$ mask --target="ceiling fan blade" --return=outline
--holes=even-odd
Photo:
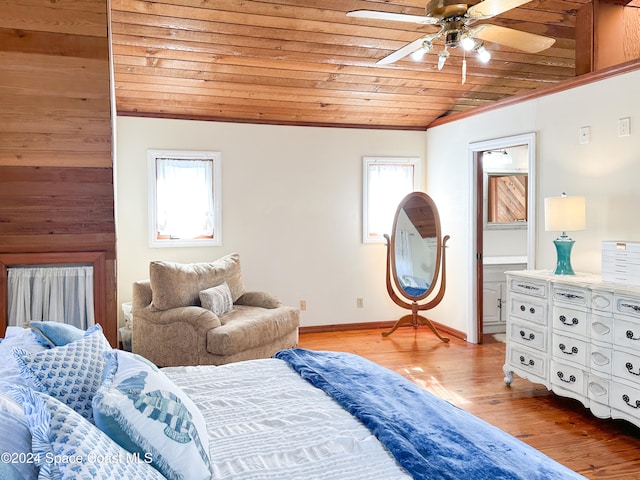
[[[346,15],[350,17],[380,20],[385,20],[403,22],[430,25],[438,23],[438,19],[432,17],[384,12],[367,10],[357,10],[348,12]]]
[[[532,0],[484,0],[469,8],[467,12],[468,16],[473,19],[487,19],[498,15],[502,13],[520,6]]]
[[[537,53],[550,47],[555,43],[555,39],[540,35],[491,24],[483,24],[469,29],[470,36],[481,40],[499,44],[514,48],[529,53]]]
[[[404,46],[387,56],[376,62],[376,64],[381,65],[385,65],[393,63],[416,51],[421,48],[426,37],[422,37]]]

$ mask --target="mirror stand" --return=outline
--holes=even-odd
[[[447,235],[443,238],[440,246],[441,250],[441,270],[434,272],[434,281],[441,274],[439,290],[436,296],[431,300],[425,304],[420,304],[414,299],[410,303],[399,296],[393,287],[392,280],[393,276],[392,269],[393,262],[391,252],[393,247],[391,239],[386,233],[384,236],[387,242],[387,267],[386,284],[388,293],[392,299],[397,305],[411,310],[411,314],[404,315],[394,324],[390,330],[382,333],[382,337],[387,337],[400,327],[406,325],[412,325],[414,329],[420,325],[424,325],[430,328],[437,337],[444,343],[448,343],[450,339],[441,335],[431,320],[420,314],[419,312],[431,309],[440,303],[444,296],[446,284],[446,258],[445,251],[446,243],[451,236]]]

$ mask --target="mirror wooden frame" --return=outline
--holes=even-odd
[[[445,251],[446,243],[451,236],[447,235],[441,238],[440,220],[438,211],[434,201],[425,192],[413,192],[404,197],[397,208],[394,218],[392,229],[392,235],[384,234],[387,243],[386,278],[386,285],[388,294],[397,305],[411,310],[411,314],[401,317],[390,330],[382,333],[385,338],[401,326],[409,324],[416,328],[420,325],[426,325],[435,333],[437,337],[445,343],[449,342],[448,338],[442,336],[431,321],[427,318],[419,314],[419,312],[431,309],[440,303],[446,290],[446,258]],[[433,276],[430,283],[425,292],[418,295],[412,295],[406,291],[398,278],[396,255],[396,242],[398,222],[401,215],[408,206],[413,209],[429,208],[433,216],[433,221],[435,229],[436,247],[436,256]],[[434,297],[421,304],[417,302],[426,299],[435,292],[437,284],[438,290]]]

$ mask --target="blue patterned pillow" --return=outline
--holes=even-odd
[[[84,337],[85,331],[72,325],[53,321],[30,321],[27,326],[35,332],[37,341],[47,347],[62,346]]]
[[[100,325],[96,325],[87,330],[84,337],[68,344],[40,352],[31,354],[20,348],[15,348],[13,352],[20,369],[21,376],[32,383],[37,390],[44,392],[58,399],[89,420],[93,422],[92,405],[92,399],[100,384],[105,363],[104,352],[111,350],[111,346],[103,335]]]
[[[22,404],[32,435],[33,443],[32,449],[34,461],[40,468],[38,480],[59,479],[82,480],[111,480],[115,479],[138,480],[161,480],[165,478],[151,466],[148,458],[134,456],[120,447],[96,427],[71,409],[52,397],[25,387],[17,387],[12,392],[17,401]]]
[[[153,466],[170,480],[186,479],[197,480],[210,478],[209,441],[203,416],[191,399],[152,363],[140,356],[119,350],[113,350],[106,353],[105,380],[93,399],[95,424],[124,448],[141,455],[151,455]]]

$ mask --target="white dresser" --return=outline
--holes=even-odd
[[[514,373],[535,383],[540,383],[559,395],[578,399],[599,418],[622,418],[640,426],[640,287],[636,287],[602,282],[599,276],[582,274],[570,276],[558,276],[546,271],[507,272],[507,329],[506,362],[503,368],[507,386],[512,383]]]

